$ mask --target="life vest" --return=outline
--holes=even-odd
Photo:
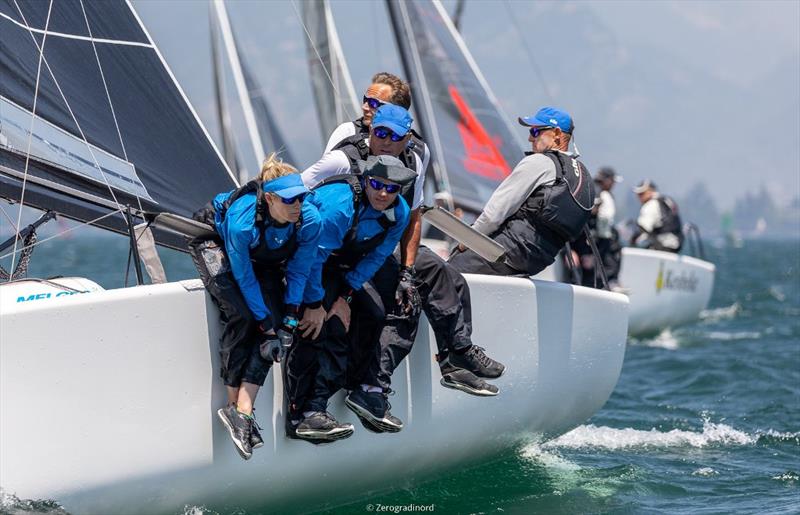
[[[298,248],[297,235],[302,225],[302,214],[294,224],[294,230],[288,240],[280,247],[272,249],[267,246],[265,235],[266,227],[277,225],[270,215],[264,192],[262,186],[263,182],[259,179],[253,179],[235,190],[231,194],[222,204],[219,214],[221,220],[225,219],[227,211],[234,202],[245,195],[252,193],[256,194],[255,219],[254,224],[257,228],[260,236],[258,245],[249,251],[250,258],[256,268],[260,266],[268,268],[283,264],[291,258]],[[212,203],[208,203],[205,207],[193,214],[193,219],[212,226],[216,231],[215,217],[216,211]]]
[[[589,220],[595,197],[594,187],[587,169],[581,162],[562,153],[550,151],[543,153],[552,160],[556,169],[556,180],[552,185],[538,188],[529,196],[512,218],[521,218],[527,220],[532,225],[556,236],[561,240],[559,248],[567,241],[575,240],[582,232],[584,226]]]
[[[378,222],[384,230],[367,239],[360,241],[356,239],[361,209],[367,202],[360,176],[352,174],[342,174],[329,177],[321,182],[312,189],[316,190],[327,185],[338,183],[347,183],[352,191],[354,215],[350,227],[344,237],[340,248],[332,252],[324,266],[345,269],[350,269],[354,267],[370,252],[381,244],[385,239],[389,229],[395,225],[396,221],[391,220],[383,213]],[[396,200],[391,209],[397,204]]]
[[[358,161],[366,161],[369,156],[369,147],[364,139],[368,134],[357,132],[355,135],[345,138],[333,147],[332,150],[339,150],[343,152],[350,162],[351,172],[355,175],[360,175],[361,173],[358,167]],[[418,169],[418,163],[422,163],[422,158],[412,149],[416,147],[408,146],[398,157],[405,166],[410,169],[419,172],[416,179],[401,187],[401,194],[406,201],[410,208],[413,205],[415,186],[416,181],[424,171]],[[361,122],[361,118],[352,123]],[[356,125],[357,130],[360,125]]]
[[[554,162],[556,173],[556,179],[552,185],[536,188],[523,203],[516,213],[506,220],[498,232],[512,232],[512,238],[524,244],[533,244],[552,257],[562,248],[567,241],[572,241],[579,237],[590,217],[595,197],[595,191],[591,177],[585,166],[575,158],[556,151],[551,151],[543,153]],[[533,230],[522,228],[511,230],[514,221],[525,221]]]
[[[682,228],[682,223],[677,205],[673,199],[667,196],[658,194],[660,195],[656,199],[660,205],[661,217],[662,224],[658,227],[654,228],[650,234],[657,236],[663,234],[673,234],[678,238],[680,246],[682,246],[684,239]]]

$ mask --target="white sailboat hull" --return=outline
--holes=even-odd
[[[713,290],[715,267],[712,263],[688,256],[659,251],[626,247],[622,251],[622,261],[619,279],[620,285],[629,291],[630,301],[629,331],[632,336],[654,333],[664,329],[696,320],[702,310],[707,307]]]
[[[239,458],[214,411],[224,403],[224,388],[219,379],[217,345],[219,332],[217,312],[198,280],[72,295],[36,303],[1,303],[0,312],[0,488],[19,497],[55,499],[73,513],[150,512],[209,502],[266,503],[385,487],[420,473],[489,455],[528,435],[556,436],[584,422],[606,402],[617,381],[623,361],[628,315],[628,300],[622,295],[556,283],[483,276],[467,276],[472,290],[474,313],[474,341],[508,366],[505,375],[496,381],[502,392],[494,398],[478,398],[440,386],[432,331],[426,323],[409,358],[394,376],[393,413],[404,420],[407,428],[395,435],[368,433],[344,406],[340,392],[329,409],[342,421],[354,422],[357,433],[350,439],[319,447],[283,436],[282,387],[279,374],[270,373],[256,403],[257,415],[266,444],[246,463]]]

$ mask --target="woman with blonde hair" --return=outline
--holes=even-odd
[[[228,404],[217,412],[243,459],[250,459],[253,449],[263,445],[253,414],[253,404],[272,364],[284,358],[292,342],[307,281],[316,256],[321,227],[320,218],[316,207],[304,200],[308,191],[295,168],[283,162],[273,153],[264,160],[259,177],[235,190],[217,195],[209,206],[195,217],[213,224],[216,234],[211,238],[195,240],[190,245],[192,256],[206,288],[220,311],[220,318],[223,326],[220,341],[221,376],[227,388]]]

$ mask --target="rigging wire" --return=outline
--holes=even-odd
[[[79,0],[84,18],[91,42],[96,61],[108,102],[117,133],[118,137],[125,161],[129,161],[123,138],[121,132],[112,99],[111,98],[104,72],[102,67],[90,24],[85,9],[83,0]],[[135,195],[140,212],[144,211],[140,196]],[[101,168],[98,162],[98,169],[103,173]],[[111,192],[113,197],[113,190]],[[111,189],[110,185],[107,186]]]
[[[15,254],[25,251],[26,249],[35,247],[41,244],[64,235],[68,233],[83,227],[94,224],[106,218],[123,212],[125,208],[121,207],[119,209],[112,211],[90,221],[81,223],[73,228],[67,229],[45,239],[37,241],[32,245],[18,249],[15,248],[13,251],[0,256],[0,260],[4,259]]]
[[[2,205],[0,205],[0,212],[4,215],[11,225],[15,232],[19,232],[18,227],[15,223],[12,217],[3,209]]]
[[[112,101],[110,95],[107,84],[94,39],[91,42],[94,53],[110,109],[125,160],[129,161],[119,126]],[[84,6],[83,0],[80,0],[80,3],[86,25],[90,38],[94,38],[92,32]]]
[[[100,173],[109,191],[111,198],[121,211],[123,208],[117,198],[107,176],[100,165],[95,153],[74,113],[71,106],[64,93],[57,78],[44,54],[44,45],[47,34],[43,37],[41,48],[33,33],[33,32],[16,0],[14,0],[16,6],[22,20],[28,28],[34,44],[39,51],[41,60],[49,72],[58,91],[79,133],[81,138],[86,145],[95,166]],[[29,135],[29,146],[26,155],[25,177],[27,177],[28,164],[30,156],[30,141],[33,135],[32,125],[36,116],[34,109],[30,134]],[[38,96],[39,86],[37,74],[37,82],[35,90],[34,101]],[[24,198],[25,181],[23,181],[23,193],[22,198]],[[139,198],[139,205],[141,210],[141,201]]]
[[[537,62],[533,53],[527,43],[524,37],[517,18],[514,14],[511,5],[510,0],[504,0],[504,4],[511,21],[512,26],[517,37],[520,41],[521,45],[524,50],[529,62],[541,84],[548,101],[552,103],[554,100],[554,95],[552,95],[549,89],[543,72]]]
[[[16,226],[20,227],[24,202],[30,158],[30,152],[33,136],[33,132],[36,116],[35,114],[37,105],[42,64],[44,57],[44,46],[46,42],[52,8],[53,0],[50,0],[45,26],[45,33],[42,39],[42,44],[39,50],[39,55],[34,95],[32,107],[32,114],[29,132],[21,193],[20,198],[20,206]],[[12,254],[11,270],[13,271],[15,267],[16,251],[19,238],[19,232],[15,232],[15,236]],[[29,26],[16,0],[15,4],[26,26]],[[30,33],[37,47],[38,49],[38,44],[32,33]]]
[[[337,98],[343,98],[342,94],[339,90],[334,81],[330,72],[326,66],[324,61],[321,56],[317,46],[314,41],[297,7],[295,0],[290,0],[296,15],[312,47],[317,58],[321,65],[332,88],[336,94]],[[354,112],[352,116],[357,117],[359,114]],[[346,106],[347,109],[350,106]]]

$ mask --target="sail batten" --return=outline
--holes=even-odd
[[[136,210],[168,211],[188,217],[218,192],[232,189],[237,185],[192,107],[131,5],[123,1],[103,1],[53,2],[51,23],[45,26],[48,3],[0,1],[0,33],[4,34],[0,51],[0,171],[0,196],[19,203],[24,191],[19,178],[8,170],[24,174],[25,165],[19,161],[20,152],[30,163],[28,178],[36,188],[34,207],[52,209],[55,204],[63,215],[86,223],[98,217],[99,210],[107,210],[109,201],[116,206],[132,205]],[[37,60],[43,40],[41,81],[36,87]],[[30,153],[19,141],[31,140]]]

